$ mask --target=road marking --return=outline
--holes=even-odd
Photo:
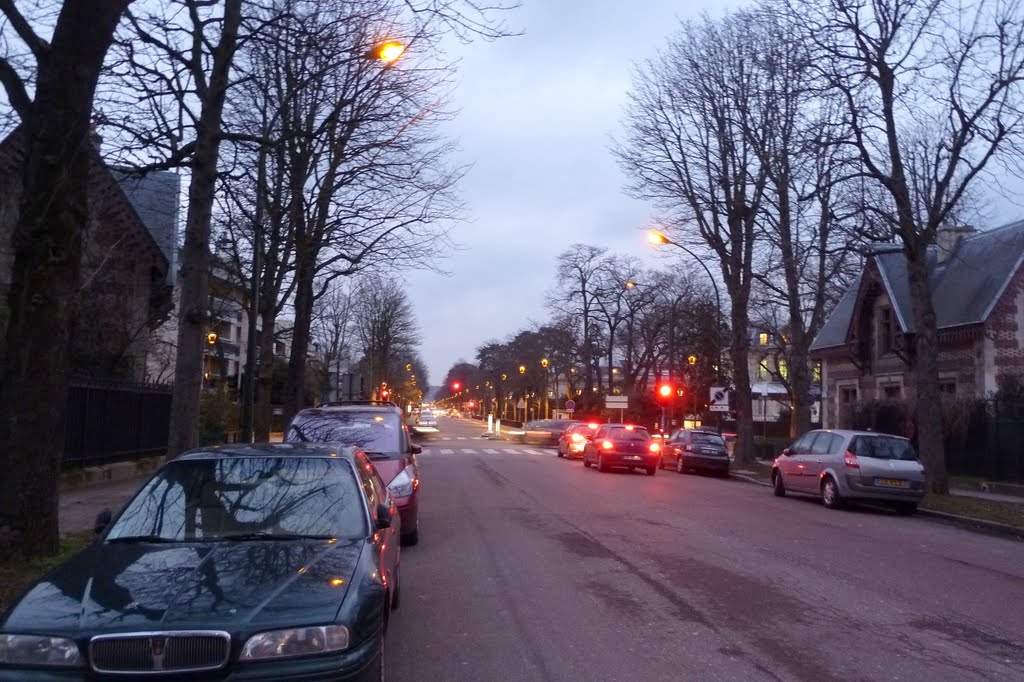
[[[477,454],[476,450],[472,449],[463,449],[460,451],[466,454]]]
[[[532,450],[524,450],[524,453],[525,452],[532,455],[542,455],[546,454],[546,453],[542,451]]]
[[[499,451],[494,449],[484,449],[484,453],[489,454],[499,454]]]
[[[455,451],[451,449],[441,449],[440,452],[442,454],[448,454],[446,455],[454,454]]]

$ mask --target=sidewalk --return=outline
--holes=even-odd
[[[61,492],[59,498],[59,521],[61,534],[92,531],[97,513],[108,507],[115,516],[127,501],[148,478],[152,473],[147,473],[122,480],[91,484]]]

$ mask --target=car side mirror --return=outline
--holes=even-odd
[[[412,444],[410,448],[410,452],[414,455],[422,454],[422,446],[416,444]]]
[[[780,456],[788,456],[790,453],[790,448],[785,448],[780,452]]]
[[[377,511],[377,529],[386,529],[391,527],[393,519],[392,510],[390,506],[383,504],[378,504]]]
[[[104,532],[110,524],[112,519],[112,514],[111,509],[105,508],[97,514],[94,523],[94,536],[98,536]]]

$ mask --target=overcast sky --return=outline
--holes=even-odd
[[[432,385],[441,382],[452,364],[461,359],[475,363],[475,348],[547,319],[544,296],[553,283],[557,255],[576,241],[605,246],[616,252],[642,255],[653,265],[657,262],[646,242],[643,229],[654,216],[648,204],[632,200],[623,194],[625,179],[608,149],[613,135],[617,135],[634,64],[653,55],[682,18],[723,5],[712,1],[646,0],[624,4],[621,0],[527,0],[509,18],[510,25],[522,27],[526,34],[489,43],[479,42],[456,50],[462,60],[454,104],[461,112],[451,128],[463,148],[459,160],[474,165],[461,186],[472,219],[456,228],[452,237],[464,247],[441,265],[451,276],[420,272],[409,275],[410,291],[423,332],[422,352]]]

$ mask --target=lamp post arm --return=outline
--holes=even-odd
[[[712,284],[715,295],[716,303],[716,331],[715,336],[718,353],[718,376],[722,378],[722,346],[721,342],[722,310],[720,294],[716,279],[706,264],[692,251],[687,247],[674,241],[666,240],[666,243],[671,244],[682,250],[700,265],[704,270],[708,276]]]

